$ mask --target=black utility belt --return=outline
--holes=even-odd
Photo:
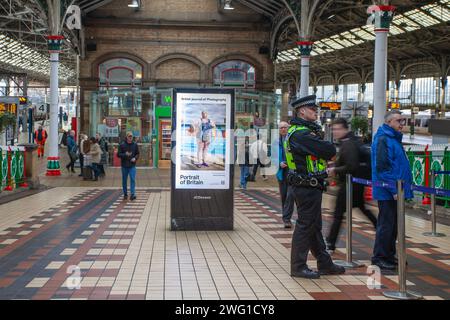
[[[305,176],[295,172],[290,171],[292,172],[288,172],[287,179],[288,184],[292,186],[316,188],[321,190],[325,190],[326,184],[327,183],[323,180],[313,176]]]

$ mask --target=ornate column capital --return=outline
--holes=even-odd
[[[389,30],[390,24],[392,21],[396,7],[389,5],[372,5],[367,9],[367,13],[371,16],[368,19],[368,24],[374,24],[375,28],[375,32],[388,32]]]
[[[297,41],[296,43],[300,51],[302,57],[309,57],[311,53],[314,42],[312,41],[308,41],[305,40],[301,41]]]
[[[61,47],[64,36],[60,35],[50,35],[46,37],[48,46],[49,53],[58,53],[61,51]]]

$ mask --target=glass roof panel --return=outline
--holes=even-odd
[[[347,38],[340,34],[341,35],[332,36],[331,39],[333,40],[343,47],[349,47],[354,46],[354,43]]]
[[[423,9],[427,12],[441,21],[442,21],[446,22],[450,20],[450,11],[448,7],[444,7],[436,5],[427,5],[429,6],[424,6]]]
[[[361,28],[354,28],[356,29],[352,29],[351,32],[352,33],[358,38],[361,40],[365,41],[369,40],[373,40],[373,36],[372,35]]]
[[[50,64],[47,52],[44,54],[25,45],[9,37],[4,34],[0,34],[0,62],[22,69],[25,71],[34,71],[49,77],[50,74]],[[75,77],[75,71],[64,64],[60,62],[59,67],[59,78],[66,80]]]
[[[391,34],[395,35],[403,33],[405,33],[405,31],[398,27],[396,24],[392,23],[390,26],[390,30],[389,30]]]
[[[406,31],[410,32],[421,28],[421,26],[417,23],[410,19],[405,15],[398,15],[393,17],[393,23],[400,27]]]
[[[414,12],[405,14],[409,18],[423,26],[426,27],[440,23],[440,21],[418,10],[414,10]]]
[[[364,41],[358,38],[353,34],[348,31],[344,32],[339,35],[341,36],[352,42],[352,43],[356,45],[364,42]]]

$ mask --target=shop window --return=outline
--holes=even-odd
[[[255,68],[251,65],[243,61],[236,60],[232,60],[221,63],[215,66],[213,70],[214,80],[214,86],[226,87],[249,88],[255,88]]]
[[[114,58],[104,62],[99,65],[99,87],[126,87],[141,86],[142,76],[142,66],[136,62],[132,60],[124,58]]]

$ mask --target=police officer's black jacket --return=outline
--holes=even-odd
[[[305,126],[310,130],[295,131],[289,139],[289,142],[292,155],[297,168],[297,172],[305,175],[307,174],[306,157],[308,154],[328,161],[336,155],[336,148],[332,143],[325,141],[321,138],[321,130],[320,126],[313,122],[307,121],[297,117],[296,117],[291,120],[291,125]]]

